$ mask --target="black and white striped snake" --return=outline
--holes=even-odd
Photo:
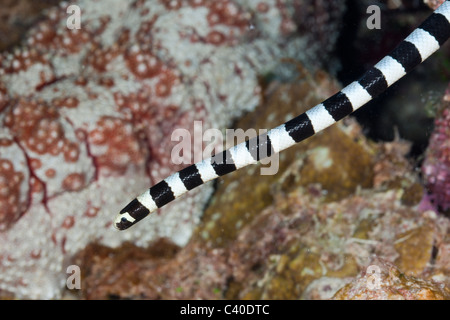
[[[359,79],[353,82],[331,97],[302,114],[271,130],[266,133],[242,143],[179,171],[164,179],[130,202],[117,216],[114,222],[115,227],[120,230],[127,229],[151,213],[196,187],[221,176],[246,166],[257,162],[261,159],[284,150],[326,128],[350,114],[377,96],[440,48],[450,35],[450,1],[447,0],[429,17],[390,53],[369,70]]]

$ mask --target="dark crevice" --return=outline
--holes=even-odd
[[[343,22],[341,28],[340,35],[338,38],[336,48],[334,54],[340,59],[341,67],[337,74],[338,79],[344,84],[347,84],[363,73],[362,66],[355,65],[355,56],[357,51],[354,45],[354,40],[357,38],[358,28],[360,24],[361,16],[360,7],[357,0],[347,0],[345,4],[346,10],[342,20]]]
[[[366,12],[368,2],[363,2],[359,0],[346,0],[347,10],[343,19],[342,31],[338,40],[335,53],[341,64],[341,68],[337,74],[338,79],[344,86],[361,77],[369,68],[380,60],[386,55],[427,17],[431,10],[422,3],[417,4],[405,3],[399,9],[389,10],[383,1],[373,1],[369,3],[379,5],[381,12],[381,30],[365,30],[366,26],[365,21],[370,16]],[[420,160],[428,145],[429,134],[433,128],[433,119],[417,113],[411,117],[411,122],[407,117],[404,110],[413,110],[410,108],[417,108],[418,100],[429,93],[430,87],[427,83],[435,76],[438,71],[435,66],[436,62],[426,61],[365,106],[364,106],[352,114],[362,126],[366,136],[375,141],[393,141],[398,131],[400,138],[413,142],[409,155],[416,163],[420,164]],[[417,92],[413,91],[420,86],[425,91]],[[429,74],[431,78],[424,78]],[[411,20],[418,23],[410,23]]]

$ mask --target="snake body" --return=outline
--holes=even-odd
[[[445,41],[450,37],[450,1],[447,0],[389,54],[367,71],[357,80],[351,83],[340,91],[321,103],[315,106],[304,113],[265,133],[185,168],[173,174],[156,184],[134,199],[122,209],[115,219],[114,224],[117,229],[123,230],[128,228],[158,209],[196,187],[231,172],[257,162],[261,159],[282,151],[328,127],[350,114],[377,96],[440,48]]]

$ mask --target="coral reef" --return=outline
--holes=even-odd
[[[234,119],[259,106],[255,113],[244,115],[236,128],[270,128],[309,108],[338,90],[339,85],[320,71],[310,76],[291,59],[303,61],[308,66],[327,58],[336,38],[337,23],[344,7],[341,1],[300,1],[188,0],[72,1],[82,8],[82,29],[67,29],[66,3],[49,11],[46,18],[30,30],[21,48],[0,55],[0,291],[0,295],[33,298],[59,298],[67,280],[66,265],[80,265],[83,285],[78,293],[81,298],[296,299],[363,298],[448,299],[450,249],[448,217],[437,215],[433,207],[424,205],[424,188],[405,156],[411,145],[398,140],[388,143],[374,143],[363,137],[361,128],[350,119],[281,154],[278,175],[260,176],[264,164],[247,168],[220,179],[215,196],[199,221],[213,188],[211,184],[198,189],[127,232],[119,233],[110,226],[116,211],[150,185],[183,166],[172,163],[169,152],[175,143],[169,138],[175,128],[186,128],[193,134],[193,121],[202,120],[203,129],[227,127]],[[431,200],[442,210],[448,210],[448,139],[449,117],[448,99],[438,116],[423,170]],[[383,288],[376,292],[368,291],[368,265],[378,265]],[[266,80],[292,78],[298,70],[303,80],[284,85]]]
[[[150,220],[128,232],[119,233],[111,228],[111,219],[126,202],[155,182],[181,167],[172,163],[169,150],[176,143],[170,140],[174,128],[186,128],[192,133],[194,120],[202,120],[204,128],[222,128],[244,112],[253,109],[261,99],[261,76],[285,71],[282,58],[304,59],[309,65],[326,57],[337,37],[337,23],[344,7],[341,2],[287,1],[269,0],[257,2],[225,0],[215,1],[191,0],[71,1],[82,9],[81,29],[67,28],[66,2],[48,11],[46,18],[32,28],[21,47],[0,56],[0,242],[0,290],[22,297],[35,298],[54,298],[60,296],[66,277],[65,268],[72,255],[94,241],[114,248],[125,241],[132,241],[141,247],[164,236],[181,247],[186,244],[199,220],[203,208],[212,190],[212,185],[202,187],[157,213]],[[308,29],[306,35],[300,37],[296,31]]]
[[[408,276],[401,272],[397,267],[390,263],[381,259],[375,259],[369,272],[365,272],[350,283],[338,291],[333,298],[337,300],[446,300],[450,299],[450,290],[442,285],[437,284],[433,282],[420,279],[413,276]]]
[[[413,167],[405,157],[410,144],[399,141],[375,144],[364,138],[360,128],[351,118],[280,154],[279,172],[275,175],[260,176],[260,164],[234,172],[222,178],[215,194],[191,240],[185,248],[174,249],[166,243],[158,243],[146,250],[130,245],[115,249],[94,247],[80,253],[74,262],[82,267],[82,282],[81,297],[91,299],[115,298],[158,299],[328,299],[356,277],[360,277],[374,261],[375,256],[398,267],[415,285],[410,291],[401,291],[409,297],[440,298],[449,296],[443,287],[449,283],[448,262],[449,256],[447,231],[450,224],[448,218],[437,215],[433,210],[421,210],[420,203],[424,190]],[[266,91],[265,102],[255,110],[255,114],[246,116],[235,125],[240,128],[272,126],[291,113],[299,113],[309,105],[321,100],[338,87],[333,80],[320,72],[295,84],[271,85]],[[165,246],[169,247],[170,257],[163,254]],[[401,287],[392,279],[392,286]]]
[[[449,86],[440,109],[437,113],[435,120],[435,127],[431,136],[425,159],[422,168],[423,177],[429,194],[429,199],[439,210],[450,213],[450,86]]]
[[[449,299],[450,256],[448,230],[450,223],[447,217],[439,215],[432,206],[423,206],[423,195],[425,191],[414,167],[405,156],[409,152],[411,144],[396,139],[392,142],[375,144],[364,137],[359,126],[350,120],[327,130],[280,155],[280,172],[274,176],[260,176],[261,165],[243,169],[219,180],[218,189],[192,239],[186,247],[174,249],[169,243],[157,243],[147,251],[131,245],[116,249],[94,247],[80,253],[75,262],[83,267],[84,278],[80,294],[82,298],[201,299],[366,299]],[[242,119],[236,126],[243,129],[273,127],[338,90],[338,86],[324,74],[319,73],[297,84],[278,86],[274,84],[265,89],[264,105]],[[374,275],[380,278],[380,288],[373,290],[368,284]],[[174,255],[155,254],[153,250],[164,249]],[[98,250],[106,252],[99,258]]]

